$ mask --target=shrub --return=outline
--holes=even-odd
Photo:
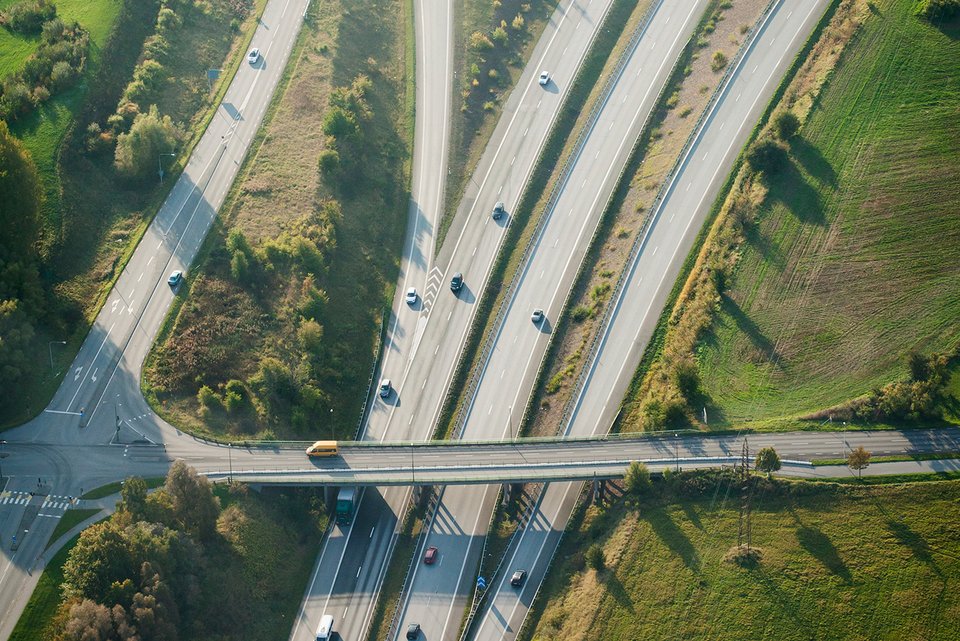
[[[24,0],[9,7],[2,15],[7,26],[10,30],[24,34],[39,33],[44,23],[53,19],[56,15],[56,6],[44,0]]]
[[[63,22],[60,18],[54,18],[42,24],[41,37],[45,43],[51,44],[63,38],[65,30],[65,26]]]
[[[606,559],[602,547],[598,544],[593,544],[588,549],[585,556],[587,564],[596,571],[599,572],[605,569]]]
[[[477,51],[483,51],[493,49],[494,45],[491,39],[485,34],[479,31],[475,31],[470,37],[470,44],[471,48]]]
[[[785,111],[778,114],[774,121],[774,127],[778,137],[784,141],[788,141],[796,136],[799,130],[800,124],[799,118],[792,112]]]
[[[915,11],[917,15],[930,21],[937,21],[948,20],[960,15],[960,0],[921,0],[918,4]]]
[[[718,50],[714,52],[711,61],[711,71],[718,72],[727,66],[728,62],[728,58],[723,52]]]
[[[507,44],[509,37],[506,30],[503,26],[498,26],[492,33],[492,38],[498,45],[504,46]]]
[[[143,178],[153,174],[160,153],[172,153],[181,137],[181,132],[169,116],[161,116],[156,106],[152,105],[147,113],[137,114],[129,133],[118,136],[115,158],[115,165],[118,171],[127,176]]]
[[[592,310],[590,307],[583,305],[578,305],[572,310],[571,315],[572,320],[577,323],[583,322],[592,316]]]
[[[775,141],[769,138],[764,138],[757,142],[748,150],[746,158],[750,166],[754,171],[772,175],[780,172],[786,166],[788,159],[786,149]]]
[[[340,166],[340,160],[338,152],[333,149],[325,149],[320,154],[318,160],[318,167],[321,173],[328,176],[332,175],[337,172]]]
[[[628,466],[624,478],[624,486],[627,492],[635,496],[641,496],[649,491],[652,485],[650,474],[646,464],[635,461]]]
[[[77,76],[77,72],[67,61],[59,61],[54,64],[50,74],[50,86],[52,90],[56,92],[64,89],[74,82]]]
[[[203,385],[199,390],[197,394],[197,400],[201,407],[210,410],[220,405],[220,399],[214,390],[207,385]]]
[[[514,18],[511,25],[515,30],[519,31],[523,29],[525,25],[525,21],[522,15],[519,12]]]

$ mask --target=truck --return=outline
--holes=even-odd
[[[349,526],[352,522],[359,497],[359,493],[356,487],[343,487],[339,489],[336,502],[336,523],[343,526]]]

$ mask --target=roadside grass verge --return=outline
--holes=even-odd
[[[123,481],[116,481],[91,490],[83,494],[80,498],[84,500],[94,500],[106,497],[120,492],[123,485]],[[154,477],[150,478],[145,478],[144,480],[149,490],[163,486],[165,479],[162,477]]]
[[[77,525],[101,511],[99,508],[82,508],[78,509],[68,509],[58,522],[46,545],[46,550],[64,534]]]
[[[731,60],[743,42],[750,25],[754,24],[767,4],[767,0],[753,0],[730,5],[717,0],[707,6],[687,44],[678,57],[672,72],[623,173],[623,180],[611,197],[566,305],[565,312],[559,319],[531,403],[530,420],[523,427],[534,435],[554,434],[558,428],[564,409],[570,401],[574,383],[583,369],[590,346],[600,328],[600,322],[618,276],[626,267],[635,238],[644,230],[654,200],[662,183],[675,164],[687,140],[722,79],[724,70],[711,68],[711,52],[720,52]]]
[[[10,641],[45,641],[53,637],[48,629],[57,611],[62,595],[61,586],[63,582],[63,566],[67,559],[68,555],[79,539],[79,535],[72,539],[52,557],[43,572],[10,637]]]
[[[801,639],[898,638],[953,639],[960,598],[951,588],[960,574],[960,540],[944,523],[950,522],[960,495],[960,481],[869,486],[818,482],[758,482],[752,513],[752,544],[763,552],[759,564],[744,568],[723,559],[737,542],[739,495],[729,475],[674,476],[672,491],[659,479],[654,482],[656,497],[636,502],[621,500],[608,507],[584,506],[569,527],[530,616],[532,625],[517,637],[521,639],[581,638],[764,638]],[[587,567],[583,552],[592,545],[600,545],[606,557],[606,569],[599,572]]]
[[[445,191],[445,214],[441,217],[437,238],[437,248],[441,246],[452,222],[463,193],[466,179],[473,171],[500,117],[506,97],[514,87],[559,0],[506,0],[495,2],[488,0],[462,0],[456,4],[455,18],[461,18],[454,28],[454,84],[451,109],[450,140],[448,151],[448,172]]]
[[[948,187],[959,178],[956,140],[960,136],[954,106],[960,94],[960,48],[957,24],[937,28],[913,16],[908,2],[841,2],[817,42],[806,49],[797,73],[785,84],[767,113],[792,110],[801,120],[799,137],[789,142],[789,161],[784,171],[761,180],[744,172],[737,178],[714,230],[727,229],[707,242],[674,310],[658,361],[647,371],[642,393],[632,396],[624,430],[647,424],[643,404],[654,398],[675,398],[675,372],[692,364],[697,386],[682,422],[702,427],[696,416],[705,405],[712,429],[799,418],[865,394],[889,382],[905,379],[909,353],[952,352],[960,343],[960,299],[956,263],[948,249],[960,242],[960,224],[949,213],[957,208],[956,191]],[[726,265],[704,265],[710,253],[732,257]],[[721,294],[709,294],[709,280],[722,283]],[[902,51],[906,40],[918,46],[917,56]],[[691,307],[696,307],[699,318],[685,320]],[[729,204],[734,202],[741,211],[731,216]]]
[[[313,437],[353,438],[378,344],[378,333],[393,296],[408,201],[409,155],[413,102],[405,93],[414,62],[408,36],[411,5],[407,0],[367,0],[347,6],[339,2],[312,3],[282,82],[237,180],[199,255],[189,288],[171,311],[145,369],[144,390],[151,403],[166,419],[195,433],[214,436]],[[327,128],[327,121],[345,95],[357,111],[358,131],[350,141]],[[334,156],[331,168],[318,168],[320,158]]]
[[[462,393],[473,368],[483,364],[477,362],[485,338],[492,329],[496,318],[495,313],[503,301],[503,289],[514,277],[527,244],[534,232],[550,192],[558,178],[556,174],[572,151],[577,132],[583,127],[603,85],[596,81],[612,61],[616,45],[625,46],[621,38],[627,22],[641,4],[641,0],[614,0],[606,19],[584,59],[538,158],[511,221],[480,301],[449,389],[457,392],[449,392],[439,416],[435,438],[447,438],[451,433],[457,415],[466,399]]]
[[[952,451],[943,452],[914,454],[875,456],[870,457],[870,463],[915,461],[944,460],[949,459],[960,458],[960,452]],[[814,465],[820,466],[829,465],[847,465],[847,459],[843,458],[835,458],[833,459],[812,459],[810,462]]]
[[[51,349],[53,368],[38,357],[36,370],[25,373],[17,403],[0,420],[5,428],[30,418],[48,402],[86,335],[93,319],[180,171],[179,158],[166,168],[167,179],[162,185],[154,179],[141,182],[121,178],[114,169],[112,147],[92,151],[87,148],[87,126],[93,123],[103,124],[116,107],[138,60],[142,57],[144,42],[154,29],[159,3],[152,0],[78,3],[70,0],[56,3],[63,19],[77,19],[91,34],[89,58],[81,80],[71,89],[56,96],[10,128],[24,143],[36,162],[45,194],[40,273],[48,298],[48,314],[35,321],[35,349],[38,354],[48,350],[48,341],[65,341],[69,344]],[[206,69],[221,66],[225,71],[213,96],[219,97],[230,81],[267,0],[252,0],[249,16],[234,29],[225,13],[231,0],[212,0],[204,5],[188,3],[179,9],[187,14],[182,26],[169,34],[170,49],[164,60],[164,82],[156,98],[186,130],[186,145],[182,152],[185,159],[216,109],[207,89]]]

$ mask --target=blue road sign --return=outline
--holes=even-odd
[[[480,575],[477,579],[477,587],[482,590],[486,588],[487,587],[486,580],[481,576]]]

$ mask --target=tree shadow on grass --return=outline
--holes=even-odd
[[[686,517],[697,529],[702,531],[704,528],[699,516],[689,501],[684,501],[682,504],[682,508]]]
[[[691,541],[664,510],[656,510],[647,513],[646,518],[654,532],[672,553],[680,557],[686,567],[699,574],[701,562],[697,552]]]
[[[612,571],[608,571],[604,581],[604,583],[609,593],[617,602],[621,606],[631,613],[635,613],[634,603],[629,593],[618,578]]]
[[[730,296],[722,295],[721,304],[722,310],[735,321],[739,330],[747,336],[758,350],[772,363],[776,363],[781,360],[781,356],[776,350],[772,341],[764,335],[755,321],[747,315],[737,303]]]
[[[851,583],[852,577],[850,572],[833,543],[822,531],[814,527],[806,526],[800,526],[795,533],[801,546],[825,566],[830,572],[839,577],[846,583]]]
[[[831,164],[823,155],[819,148],[802,138],[797,137],[790,144],[793,157],[804,169],[809,175],[822,184],[835,187],[837,182],[837,176]]]
[[[917,559],[925,564],[929,565],[938,576],[942,576],[939,568],[933,557],[931,548],[924,537],[914,531],[905,523],[890,518],[884,523],[900,544],[908,548]]]
[[[779,202],[790,211],[800,221],[807,224],[822,225],[826,224],[822,201],[820,194],[814,186],[810,184],[799,170],[793,161],[786,163],[781,171],[767,177],[766,182],[769,189],[767,198],[772,202]]]
[[[751,576],[755,577],[766,593],[768,601],[772,604],[787,618],[794,623],[791,627],[793,632],[797,634],[799,638],[814,639],[812,631],[817,629],[815,622],[807,619],[803,610],[777,583],[776,577],[768,574],[761,565],[754,569],[750,570]]]
[[[764,234],[759,225],[754,224],[745,226],[744,233],[744,237],[748,244],[761,254],[765,260],[771,264],[779,270],[783,270],[786,264],[783,253],[779,246],[770,240],[770,238]]]

